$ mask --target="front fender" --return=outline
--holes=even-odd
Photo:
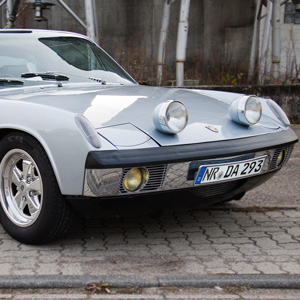
[[[82,195],[84,178],[85,163],[88,152],[95,149],[88,143],[83,134],[78,128],[75,122],[75,114],[67,111],[32,103],[8,100],[1,100],[0,105],[0,121],[1,119],[0,129],[17,130],[25,132],[33,136],[40,142],[47,154],[55,174],[62,194],[69,195]]]

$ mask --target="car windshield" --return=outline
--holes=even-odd
[[[58,78],[66,77],[69,82],[73,81],[77,82],[84,81],[95,81],[103,83],[122,84],[135,84],[136,82],[107,54],[100,48],[88,40],[83,38],[67,36],[61,36],[59,37],[45,37],[37,39],[27,38],[23,38],[17,41],[17,39],[1,37],[0,42],[0,78],[20,78],[24,79],[39,76],[44,80],[54,80]],[[58,76],[40,76],[46,74],[54,74]]]

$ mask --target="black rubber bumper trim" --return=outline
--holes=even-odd
[[[239,139],[221,141],[193,144],[173,146],[168,146],[153,148],[126,150],[115,150],[93,151],[88,153],[85,169],[96,169],[126,167],[130,167],[146,165],[152,165],[190,161],[202,159],[210,159],[243,154],[265,150],[295,143],[299,140],[291,128],[287,130],[279,132],[252,137]]]

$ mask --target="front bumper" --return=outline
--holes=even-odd
[[[281,168],[288,160],[292,151],[293,145],[297,141],[297,137],[291,129],[285,131],[248,138],[189,145],[131,150],[97,151],[89,153],[86,163],[86,169],[84,187],[84,196],[91,197],[130,196],[137,194],[143,194],[151,192],[169,191],[190,188],[195,188],[194,182],[198,169],[202,165],[243,161],[249,159],[262,156],[266,156],[265,163],[260,175],[275,171]],[[123,186],[123,179],[127,172],[134,167],[145,167],[149,172],[149,179],[146,185],[138,191],[133,193],[128,192]],[[228,181],[216,184],[210,183],[196,187],[201,193],[201,189],[207,193],[207,197],[211,197],[228,193],[234,189],[234,179]],[[283,149],[287,149],[287,155],[284,161],[280,166],[276,166],[276,162],[279,154]],[[221,189],[215,188],[222,185]]]

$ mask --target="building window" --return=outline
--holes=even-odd
[[[294,7],[293,3],[289,2],[285,4],[285,10],[284,19],[284,23],[300,24],[300,12],[296,12],[294,9]]]

